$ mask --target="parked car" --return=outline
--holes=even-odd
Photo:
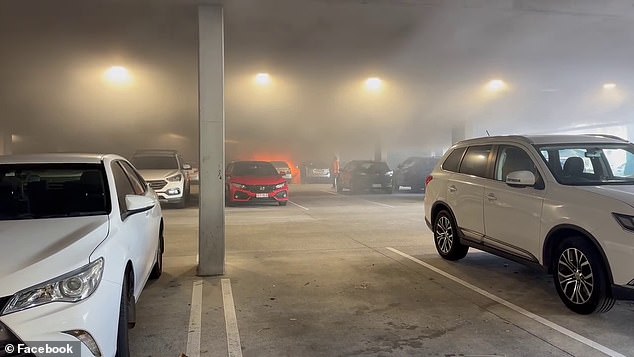
[[[307,161],[301,163],[299,168],[300,170],[301,178],[303,183],[331,183],[331,174],[329,165],[324,163],[320,161]]]
[[[618,138],[595,135],[575,135],[571,136],[527,136],[489,137],[463,141],[452,147],[427,179],[427,192],[425,198],[425,218],[433,232],[436,248],[441,257],[450,260],[458,260],[466,256],[469,246],[542,269],[553,274],[555,287],[563,303],[574,312],[586,314],[611,310],[615,299],[634,299],[634,177],[616,174],[621,163],[634,161],[634,145]]]
[[[172,150],[142,150],[136,152],[132,158],[132,162],[144,178],[156,193],[162,203],[173,205],[180,209],[186,206],[190,193],[190,181],[188,171],[192,169],[191,165],[185,163],[179,152]]]
[[[381,190],[386,193],[392,193],[392,179],[393,173],[385,162],[365,160],[354,160],[347,163],[341,171],[337,180],[336,188],[338,192],[343,192],[344,189],[347,189],[354,193],[371,190]]]
[[[229,164],[226,170],[226,188],[225,197],[227,204],[232,205],[237,203],[256,202],[270,202],[285,206],[288,200],[288,192],[289,190],[287,182],[278,172],[270,162],[258,161],[237,161]]]
[[[393,183],[393,190],[398,191],[404,187],[409,187],[411,192],[424,192],[425,188],[425,179],[431,172],[438,162],[439,158],[433,157],[410,157],[397,166],[398,167],[394,170]]]
[[[288,182],[291,182],[293,177],[292,176],[292,171],[290,167],[287,162],[281,161],[272,161],[271,163],[275,168],[280,175]]]
[[[6,356],[4,346],[10,344],[15,345],[30,341],[80,341],[81,356],[129,356],[128,329],[135,324],[135,306],[148,278],[158,278],[162,274],[163,236],[163,220],[158,198],[128,161],[116,155],[50,154],[50,155],[0,156],[0,282],[0,355]]]

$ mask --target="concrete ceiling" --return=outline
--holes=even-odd
[[[227,137],[235,141],[270,145],[274,148],[312,146],[330,150],[333,146],[360,145],[379,127],[387,144],[445,146],[446,137],[439,134],[457,123],[474,122],[477,130],[486,128],[500,132],[541,132],[565,127],[627,121],[632,110],[628,92],[634,85],[630,71],[634,50],[633,2],[609,0],[566,1],[508,0],[303,0],[224,0],[226,31]],[[0,72],[0,105],[6,109],[1,124],[27,136],[44,132],[52,145],[70,136],[85,137],[87,149],[95,142],[92,135],[107,132],[110,140],[100,144],[104,149],[113,142],[129,148],[131,139],[141,131],[196,138],[196,30],[196,1],[8,1],[0,2]],[[81,83],[90,71],[118,61],[140,69],[149,80],[140,100],[131,93],[119,94],[88,90]],[[360,98],[349,97],[349,89],[371,75],[381,76],[389,86],[391,97],[383,103],[362,103]],[[266,99],[245,93],[244,79],[264,70],[284,85],[285,98]],[[509,95],[485,102],[476,94],[490,78],[502,78],[510,84]],[[609,103],[597,102],[598,88],[607,81],[618,83],[621,98]]]

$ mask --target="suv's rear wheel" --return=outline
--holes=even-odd
[[[579,314],[589,314],[595,312],[607,312],[613,307],[615,300],[611,295],[603,261],[596,249],[586,240],[580,237],[572,237],[564,240],[560,243],[555,256],[554,265],[554,284],[561,299],[568,308]]]
[[[434,227],[434,240],[436,248],[440,256],[445,259],[454,261],[464,258],[468,251],[469,247],[465,245],[461,244],[457,232],[457,227],[450,213],[445,210],[438,213],[435,219],[433,227]]]

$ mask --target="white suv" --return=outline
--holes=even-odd
[[[186,206],[190,192],[190,177],[189,173],[192,169],[191,165],[185,163],[179,152],[172,150],[141,150],[134,153],[131,161],[158,196],[161,203],[173,204],[178,208],[183,208]]]
[[[472,247],[527,264],[537,266],[554,275],[555,287],[565,305],[579,314],[608,311],[614,304],[615,299],[634,300],[634,145],[617,137],[594,135],[570,135],[566,136],[518,136],[486,137],[459,142],[447,152],[426,181],[425,216],[427,223],[432,230],[437,251],[446,260],[459,260],[467,254],[468,248]]]

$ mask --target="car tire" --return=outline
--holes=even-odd
[[[129,344],[129,332],[130,326],[129,317],[130,291],[128,273],[126,272],[122,287],[121,298],[119,312],[117,340],[117,349],[115,357],[130,357]]]
[[[336,190],[338,193],[342,193],[343,191],[343,185],[338,181],[340,180],[336,180]]]
[[[388,189],[383,189],[383,192],[387,194],[391,194],[393,193],[393,189],[391,188],[386,188]]]
[[[458,234],[457,226],[451,214],[447,210],[442,210],[436,215],[433,226],[434,242],[439,255],[446,260],[455,261],[459,260],[465,257],[468,252],[469,247],[461,243]]]
[[[156,261],[151,271],[149,278],[152,279],[158,279],[162,275],[163,269],[163,259],[164,243],[163,232],[162,227],[159,236],[159,243],[157,249],[157,256]]]
[[[400,190],[400,185],[396,183],[396,180],[394,180],[392,184],[392,191],[395,192],[399,192]]]
[[[287,202],[285,201],[281,201],[277,203],[280,205],[278,206],[286,206],[287,204]]]
[[[590,314],[594,312],[604,313],[608,311],[614,306],[615,300],[611,295],[605,264],[597,250],[589,241],[582,237],[570,237],[563,240],[558,246],[553,261],[553,270],[555,287],[563,303],[571,310],[579,314]]]

